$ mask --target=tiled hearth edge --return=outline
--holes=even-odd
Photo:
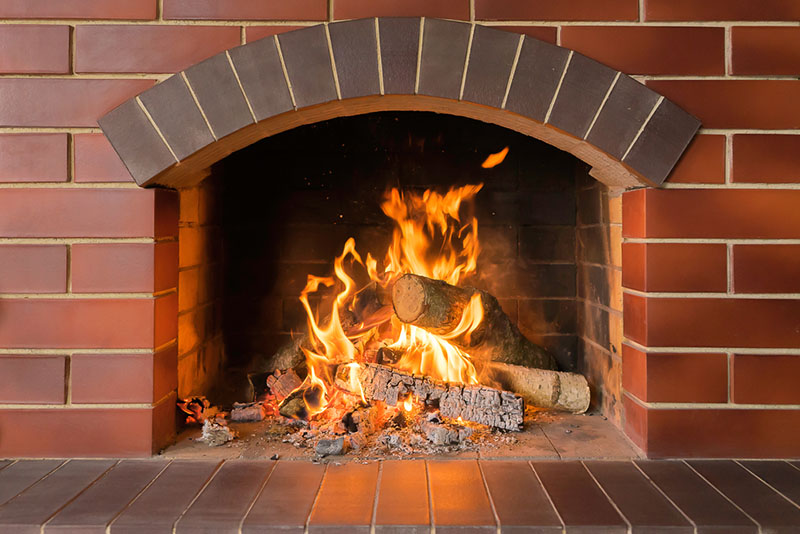
[[[681,339],[667,335],[650,348],[632,340],[630,344],[647,355],[652,365],[643,368],[641,357],[623,353],[628,381],[650,387],[629,388],[625,397],[639,403],[632,436],[653,455],[682,455],[688,445],[699,455],[796,456],[799,393],[781,378],[797,376],[800,350],[781,307],[800,293],[792,259],[800,256],[800,240],[795,219],[799,185],[800,121],[795,103],[800,96],[796,62],[780,50],[796,50],[798,7],[779,1],[745,3],[659,0],[597,1],[583,4],[480,1],[404,2],[401,7],[345,0],[266,4],[171,0],[129,0],[73,6],[12,1],[0,5],[0,36],[15,36],[4,44],[25,48],[26,66],[3,64],[0,84],[10,104],[0,112],[0,149],[20,156],[0,159],[0,199],[21,209],[0,211],[0,261],[15,257],[14,270],[7,264],[0,292],[7,300],[41,299],[35,313],[26,316],[29,330],[47,331],[62,319],[51,301],[63,299],[79,310],[97,309],[97,299],[131,298],[129,283],[113,282],[94,293],[63,289],[77,258],[52,245],[95,244],[110,259],[127,244],[159,242],[121,219],[122,211],[147,214],[153,193],[138,189],[97,127],[96,119],[123,101],[184,68],[222,50],[291,29],[351,18],[399,15],[458,19],[512,30],[570,48],[633,76],[701,119],[704,126],[660,191],[647,191],[650,213],[669,227],[647,237],[625,236],[625,242],[648,243],[649,278],[660,283],[647,286],[624,283],[648,301],[683,298],[683,312],[694,312],[694,303],[736,306],[748,316],[751,302],[762,306],[755,314],[764,317],[767,333],[777,333],[784,342],[767,345],[740,321],[729,328],[742,333],[734,343],[712,344],[707,338]],[[0,322],[0,365],[21,361],[36,379],[29,401],[0,399],[4,425],[44,419],[63,437],[74,422],[95,421],[97,412],[114,424],[132,425],[118,412],[140,406],[121,403],[106,392],[91,405],[75,405],[65,392],[78,374],[70,371],[70,354],[103,354],[109,362],[121,355],[153,352],[110,335],[101,342],[63,337],[57,331],[44,347],[9,338],[18,326]],[[705,251],[707,245],[720,245],[739,257],[722,258],[723,270],[738,283],[724,304],[714,297],[720,286],[697,285],[696,270],[676,252]],[[776,397],[738,402],[742,388],[769,384],[777,384]],[[108,221],[103,236],[85,228],[94,220]],[[49,454],[29,446],[47,441],[35,432],[27,450],[28,454]],[[687,215],[677,208],[696,202],[699,194],[705,203]],[[39,228],[29,223],[40,210],[50,215]],[[645,261],[626,252],[626,270]],[[38,266],[28,277],[11,279],[8,274]],[[626,308],[626,328],[643,320]],[[88,435],[75,445],[85,450],[98,440]],[[767,365],[762,372],[747,373],[748,365]],[[120,199],[107,211],[97,212],[111,198]],[[724,365],[742,355],[744,366]],[[110,374],[109,383],[119,386],[118,374]],[[57,251],[44,262],[40,252]],[[751,287],[758,278],[769,287]],[[632,213],[645,207],[636,200]],[[134,454],[147,454],[147,443]],[[712,394],[702,384],[715,383]],[[641,417],[651,422],[649,435]]]
[[[351,532],[521,532],[660,532],[691,533],[711,530],[730,532],[794,532],[800,525],[800,464],[781,461],[694,460],[690,461],[547,461],[401,460],[323,465],[303,461],[183,460],[160,460],[53,460],[0,462],[0,530],[12,532],[104,531],[112,534],[142,532]]]

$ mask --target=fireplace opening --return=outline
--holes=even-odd
[[[181,191],[179,309],[179,399],[204,396],[223,409],[271,392],[264,382],[278,378],[302,391],[306,410],[330,401],[325,388],[336,389],[332,370],[321,392],[301,369],[296,383],[286,379],[289,366],[275,357],[307,333],[308,314],[299,297],[312,277],[335,277],[335,260],[351,244],[348,264],[356,251],[365,265],[368,252],[381,270],[397,224],[386,213],[394,190],[395,206],[409,210],[414,198],[462,194],[464,198],[450,219],[459,254],[471,246],[470,231],[480,244],[474,271],[449,280],[460,287],[475,287],[495,302],[515,331],[551,356],[558,370],[585,375],[591,390],[591,412],[620,426],[621,375],[620,200],[588,174],[589,168],[574,157],[537,140],[506,129],[465,118],[421,112],[383,112],[326,121],[290,130],[253,144],[216,164],[201,185]],[[310,292],[308,303],[319,326],[325,326],[338,290]],[[409,410],[426,406],[411,393],[390,403]],[[371,283],[365,266],[355,268],[353,293]],[[347,378],[361,397],[366,378],[355,371]],[[478,383],[499,387],[498,382],[478,365]],[[368,358],[379,365],[389,351]],[[408,212],[407,222],[421,216]]]

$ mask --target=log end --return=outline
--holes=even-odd
[[[425,289],[421,281],[414,276],[405,275],[398,279],[395,283],[392,290],[392,300],[395,313],[400,320],[406,323],[412,323],[422,315],[426,308]]]

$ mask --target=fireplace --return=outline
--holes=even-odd
[[[282,158],[275,146],[291,153],[291,137],[347,131],[348,143],[390,121],[383,140],[420,129],[428,146],[438,130],[468,137],[442,153],[459,155],[458,175],[508,145],[507,161],[486,172],[482,199],[475,200],[488,257],[504,276],[525,272],[524,292],[517,292],[513,278],[495,289],[505,311],[528,336],[550,349],[563,369],[583,372],[592,386],[595,405],[649,455],[774,457],[796,455],[797,399],[785,378],[796,365],[798,307],[791,274],[798,228],[792,187],[761,187],[747,156],[762,135],[729,128],[795,128],[792,117],[729,122],[695,104],[678,80],[636,80],[569,49],[479,25],[427,18],[355,20],[291,31],[218,54],[158,83],[134,79],[124,96],[113,97],[112,80],[81,80],[102,85],[112,103],[104,102],[74,120],[85,128],[97,121],[126,167],[120,165],[100,131],[16,131],[4,133],[3,143],[19,154],[69,152],[68,184],[37,183],[4,188],[9,207],[0,218],[4,239],[0,261],[12,274],[2,292],[0,456],[146,456],[172,439],[176,398],[209,391],[221,372],[253,362],[257,347],[275,346],[297,320],[291,297],[268,287],[241,285],[250,273],[272,263],[274,279],[304,276],[292,262],[324,266],[327,256],[303,256],[329,247],[348,223],[376,220],[362,231],[380,241],[379,198],[392,183],[371,181],[369,162],[322,164],[351,182],[332,193],[342,207],[350,186],[370,200],[330,212],[324,178],[302,176],[303,154]],[[311,181],[293,190],[284,182],[281,196],[309,212],[281,225],[280,239],[267,232],[255,258],[234,249],[253,250],[253,227],[275,228],[273,213],[251,206],[264,193],[264,175],[283,166]],[[441,181],[453,168],[432,160],[424,173],[395,173],[412,187],[464,184],[464,175]],[[285,236],[302,226],[331,225],[330,241],[302,232],[319,243],[299,249]],[[53,125],[21,105],[3,112],[7,127]],[[710,122],[675,167],[700,124],[678,104]],[[768,283],[757,274],[762,266],[780,274]],[[717,80],[696,82],[711,94]],[[83,73],[100,68],[77,63]],[[128,172],[143,189],[127,184]],[[793,133],[781,140],[793,147]],[[796,90],[788,79],[780,87]]]

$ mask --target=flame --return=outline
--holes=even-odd
[[[507,146],[500,151],[489,155],[482,164],[481,167],[486,169],[495,167],[496,166],[503,162],[509,151],[509,147]]]
[[[359,379],[359,373],[360,367],[358,363],[352,362],[354,363],[347,364],[349,371],[349,375],[348,373],[350,391],[358,391],[362,401],[365,405],[367,402],[364,393],[363,388]]]
[[[403,405],[403,407],[406,412],[410,412],[411,411],[413,407],[413,403],[412,398],[413,397],[409,396],[404,400]]]

